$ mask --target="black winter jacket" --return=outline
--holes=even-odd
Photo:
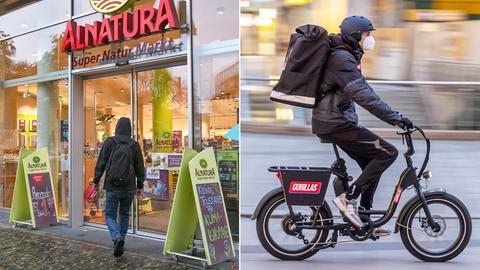
[[[131,124],[129,119],[123,117],[118,120],[115,131],[115,136],[107,138],[102,147],[96,164],[95,171],[94,183],[98,184],[106,168],[109,158],[114,147],[119,142],[129,142],[131,140]],[[119,187],[112,185],[110,181],[108,181],[108,177],[105,178],[104,189],[110,191],[119,191],[141,189],[143,188],[144,176],[144,163],[141,149],[139,144],[136,141],[131,148],[133,156],[134,167],[136,178],[136,184],[134,176],[127,186]]]
[[[331,35],[331,51],[326,63],[320,87],[327,94],[318,102],[313,110],[312,119],[312,132],[316,134],[327,134],[339,132],[357,126],[358,122],[358,117],[355,108],[354,102],[358,104],[380,119],[392,125],[396,125],[401,119],[401,115],[384,102],[383,102],[366,81],[361,72],[361,60],[363,52],[358,46],[354,49],[345,42],[340,35]]]

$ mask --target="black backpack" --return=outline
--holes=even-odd
[[[330,41],[327,30],[319,26],[307,24],[297,28],[295,33],[291,35],[284,66],[279,81],[273,88],[270,98],[273,101],[306,108],[313,108],[318,100],[323,96],[323,91],[320,90],[320,83],[322,75],[323,67],[325,65],[330,48]]]
[[[111,182],[113,186],[120,187],[127,186],[134,173],[133,160],[133,156],[131,148],[135,143],[134,139],[127,142],[122,141],[116,142],[114,138],[115,143],[106,166],[106,176],[107,180]]]

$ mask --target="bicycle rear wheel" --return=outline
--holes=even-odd
[[[272,255],[283,260],[303,260],[312,256],[318,251],[318,246],[325,242],[328,236],[328,230],[322,230],[298,229],[297,225],[304,224],[312,224],[318,207],[298,206],[292,206],[295,214],[294,218],[290,215],[283,193],[273,197],[264,205],[259,214],[256,225],[258,238],[264,249]],[[318,214],[317,225],[325,225],[330,224],[332,218],[325,209],[324,207],[320,207]]]

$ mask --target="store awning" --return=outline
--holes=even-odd
[[[233,140],[239,141],[239,124],[237,124],[231,129],[222,136],[225,138],[229,138]]]

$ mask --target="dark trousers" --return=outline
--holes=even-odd
[[[319,134],[317,137],[335,144],[345,152],[350,157],[356,161],[362,170],[362,172],[356,181],[348,188],[346,196],[348,200],[357,198],[362,194],[360,205],[369,211],[372,207],[373,201],[373,197],[382,174],[395,160],[398,155],[397,149],[392,145],[366,128],[359,126],[342,132],[327,134]]]
[[[124,239],[128,230],[129,220],[130,214],[130,210],[134,196],[134,191],[124,190],[126,191],[107,191],[106,195],[105,218],[107,226],[111,235],[112,241]],[[117,210],[119,213],[119,219],[117,222]]]

